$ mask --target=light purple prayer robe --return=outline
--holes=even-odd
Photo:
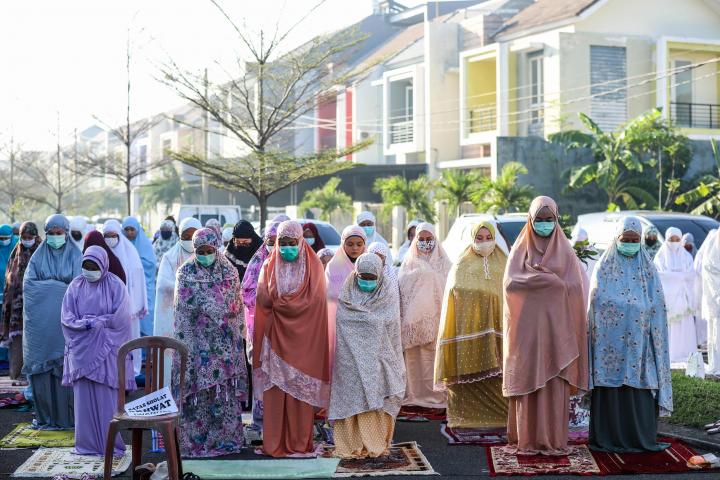
[[[75,412],[75,453],[87,455],[103,455],[109,423],[116,409],[118,392],[117,359],[118,349],[131,338],[131,315],[127,291],[122,281],[108,270],[109,264],[107,254],[101,247],[91,246],[84,252],[83,261],[90,260],[100,267],[102,275],[99,281],[91,282],[80,275],[73,280],[64,296],[62,307],[62,327],[66,345],[64,362],[63,385],[73,387],[76,405]],[[129,355],[125,360],[126,382],[124,390],[136,390],[131,357]],[[125,448],[119,434],[115,442],[115,455],[123,455]]]

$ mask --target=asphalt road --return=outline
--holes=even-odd
[[[417,441],[420,445],[421,449],[433,467],[444,479],[460,479],[488,477],[489,473],[484,447],[478,446],[447,446],[445,438],[441,435],[439,422],[413,423],[398,422],[394,441]],[[0,451],[0,479],[10,478],[13,472],[33,453],[30,449]],[[8,434],[16,423],[32,421],[31,413],[20,413],[13,409],[0,409],[0,437]],[[700,473],[657,475],[642,475],[637,477],[657,480],[666,478],[675,480],[688,479],[720,478],[720,474],[716,473]],[[164,460],[160,454],[145,454],[142,461],[155,463]],[[256,455],[248,451],[244,454],[223,457],[229,459],[258,459]],[[427,479],[427,476],[404,476],[400,477],[372,477],[376,478],[390,478],[394,479],[405,478]],[[544,476],[539,478],[549,479],[558,478],[579,478],[571,476]],[[150,438],[147,434],[144,441],[145,451],[150,444]],[[130,479],[129,470],[117,479]],[[627,476],[604,477],[605,478],[627,478]],[[130,443],[126,437],[126,443]]]

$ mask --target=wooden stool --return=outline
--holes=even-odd
[[[166,337],[150,336],[136,339],[125,343],[118,351],[118,384],[119,382],[117,409],[109,426],[104,462],[104,479],[110,480],[115,439],[120,430],[132,430],[132,478],[136,480],[135,469],[142,464],[142,440],[143,430],[156,430],[163,436],[168,461],[168,471],[170,480],[180,480],[182,473],[179,439],[179,431],[186,365],[188,356],[188,349],[182,342]],[[145,372],[146,378],[144,391],[146,395],[163,388],[164,384],[165,350],[173,350],[180,355],[180,381],[178,395],[175,399],[179,412],[171,414],[147,417],[130,417],[125,412],[125,360],[128,354],[136,349],[147,349]]]

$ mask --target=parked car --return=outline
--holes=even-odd
[[[720,222],[709,217],[683,213],[651,211],[622,211],[620,212],[601,212],[582,215],[578,216],[577,224],[586,230],[590,243],[594,244],[596,248],[603,251],[607,249],[617,235],[618,225],[622,218],[631,215],[639,217],[644,227],[652,225],[658,229],[659,233],[658,239],[664,242],[664,235],[666,230],[671,227],[678,227],[683,233],[693,233],[696,247],[700,248],[710,230],[719,228]]]
[[[514,214],[500,215],[496,216],[491,214],[464,214],[456,219],[447,236],[443,243],[443,247],[452,262],[456,262],[462,253],[474,240],[471,236],[472,227],[478,223],[483,221],[487,221],[494,225],[499,233],[496,237],[496,243],[506,254],[509,253],[509,246],[512,246],[527,220],[527,214]]]
[[[234,225],[242,218],[241,211],[241,207],[236,205],[201,205],[183,204],[174,210],[178,211],[178,222],[182,222],[185,218],[192,217],[197,219],[204,225],[209,219],[217,219],[221,225],[229,224]]]
[[[296,219],[299,223],[303,224],[311,222],[318,228],[318,232],[326,247],[330,249],[334,252],[340,247],[341,241],[341,236],[332,224],[322,221],[314,219]]]

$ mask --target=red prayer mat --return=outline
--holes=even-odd
[[[490,476],[510,476],[557,475],[598,475],[602,474],[600,469],[586,445],[573,445],[568,447],[571,452],[565,456],[529,455],[518,455],[507,451],[506,446],[486,446]]]
[[[671,438],[658,438],[659,441],[672,444],[669,448],[659,452],[631,453],[622,453],[592,452],[594,458],[605,475],[631,474],[674,473],[696,471],[687,466],[687,461],[693,456],[698,454],[694,450],[677,439]]]

